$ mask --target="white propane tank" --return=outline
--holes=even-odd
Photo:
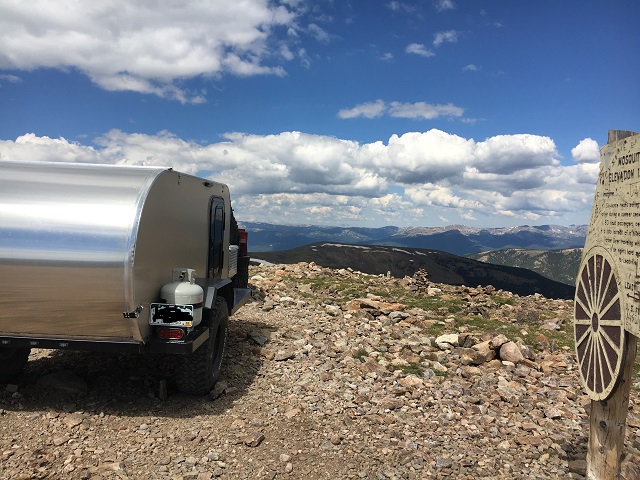
[[[184,268],[173,268],[172,282],[163,286],[161,290],[161,298],[164,303],[176,305],[193,305],[193,327],[197,326],[201,322],[202,316],[202,310],[204,294],[202,289],[199,285],[195,284],[195,270]]]

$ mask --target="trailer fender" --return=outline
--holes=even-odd
[[[234,299],[233,296],[233,291],[230,278],[222,280],[220,279],[198,278],[195,283],[202,287],[204,292],[203,308],[210,310],[214,308],[216,300],[220,297],[224,299],[227,304],[227,308],[228,312],[232,312]]]
[[[233,288],[232,280],[226,279],[227,280],[200,278],[202,279],[196,279],[196,283],[202,287],[204,292],[204,300],[203,305],[205,309],[211,310],[215,304],[216,298],[220,296],[225,299],[227,304],[229,315],[233,315],[239,308],[250,300],[252,291],[250,288]]]

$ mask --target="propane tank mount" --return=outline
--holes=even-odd
[[[163,323],[180,323],[188,327],[194,327],[198,325],[202,318],[202,312],[204,292],[202,288],[195,283],[196,270],[187,268],[173,268],[172,273],[172,282],[163,286],[161,290],[161,303],[172,305],[176,307],[170,310],[171,314],[164,317]],[[152,320],[152,323],[157,323]]]

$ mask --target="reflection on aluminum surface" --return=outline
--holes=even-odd
[[[125,306],[123,284],[132,227],[136,222],[139,198],[147,184],[163,170],[156,168],[123,169],[113,166],[92,167],[72,164],[51,166],[47,164],[0,162],[0,308],[0,333],[29,332],[68,336],[86,334],[88,322],[96,337],[131,337],[130,327],[122,317]],[[28,325],[15,327],[15,318],[29,318]],[[78,313],[69,318],[69,311]]]

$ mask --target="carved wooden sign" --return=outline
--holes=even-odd
[[[600,170],[585,247],[576,283],[574,322],[575,345],[581,379],[586,390],[592,400],[605,400],[613,394],[619,381],[627,350],[628,333],[640,337],[640,273],[638,269],[640,253],[640,133],[606,144],[601,150]]]

